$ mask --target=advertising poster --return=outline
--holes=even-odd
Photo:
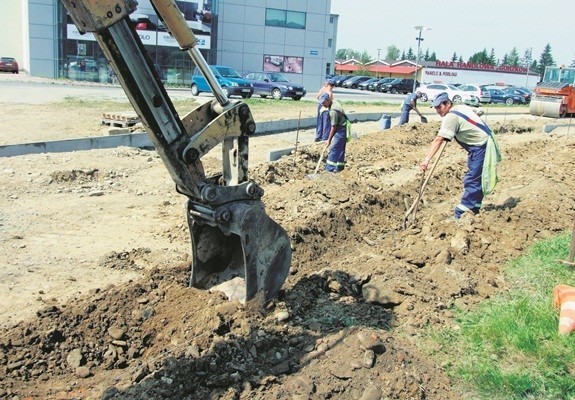
[[[272,55],[264,55],[263,70],[266,72],[279,72],[286,73],[303,74],[303,57],[284,56]]]
[[[137,9],[134,13],[130,14],[130,18],[139,34],[141,41],[146,45],[152,45],[174,47],[178,47],[177,41],[168,33],[166,28],[159,19],[154,10],[149,0],[139,0]],[[197,48],[202,49],[210,49],[211,41],[212,18],[211,7],[211,0],[190,1],[186,0],[177,0],[176,3],[188,25],[192,30],[198,40]],[[91,33],[81,34],[69,17],[69,22],[67,26],[67,38],[75,40],[95,41],[94,37]]]

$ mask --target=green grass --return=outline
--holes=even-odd
[[[454,378],[463,380],[472,387],[479,399],[573,399],[575,395],[575,335],[558,336],[558,312],[553,307],[553,288],[558,284],[575,285],[575,272],[569,267],[556,262],[567,258],[571,235],[560,236],[534,245],[525,256],[509,263],[505,270],[506,278],[511,290],[484,303],[469,313],[457,312],[458,329],[449,329],[432,333],[432,337],[440,346],[440,351],[434,355],[442,359],[449,372]]]

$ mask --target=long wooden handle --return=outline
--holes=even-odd
[[[406,213],[404,219],[404,224],[408,217],[414,210],[421,199],[424,190],[431,177],[446,146],[448,142],[444,140],[441,145],[439,151],[438,155],[427,175],[426,179],[424,180],[422,184],[415,200],[410,208]]]
[[[317,164],[313,175],[316,175],[318,171],[324,156],[324,154],[327,148],[327,146],[324,146]]]

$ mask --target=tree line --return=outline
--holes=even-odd
[[[515,46],[500,59],[495,56],[495,50],[493,49],[488,53],[486,48],[472,55],[467,61],[482,64],[486,64],[496,66],[503,65],[528,67],[532,71],[543,75],[546,66],[555,66],[556,64],[552,54],[552,50],[549,42],[544,48],[538,59],[533,58],[532,48],[525,49],[521,57],[519,52]],[[401,51],[396,45],[391,45],[387,47],[385,55],[382,59],[390,61],[408,60],[417,61],[417,55],[411,47],[406,51]],[[362,65],[376,60],[365,50],[360,52],[352,49],[337,49],[335,58],[347,60],[352,58],[358,60]],[[436,53],[427,49],[425,52],[421,51],[419,59],[422,61],[437,61]],[[451,58],[452,62],[464,62],[463,57],[454,52]],[[575,60],[569,65],[575,67]]]

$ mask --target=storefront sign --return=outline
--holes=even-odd
[[[504,65],[496,66],[489,64],[485,64],[470,62],[466,63],[464,62],[442,61],[437,60],[436,63],[436,67],[448,68],[463,69],[478,70],[497,71],[519,73],[527,73],[527,68],[520,66],[516,66]]]
[[[144,45],[153,45],[173,47],[178,47],[177,41],[170,35],[166,32],[162,31],[157,31],[137,30],[140,39]],[[82,35],[74,24],[67,24],[67,38],[72,40],[95,41],[96,39],[92,33],[87,33]],[[211,37],[208,35],[196,35],[197,41],[197,49],[210,49],[211,45]]]

